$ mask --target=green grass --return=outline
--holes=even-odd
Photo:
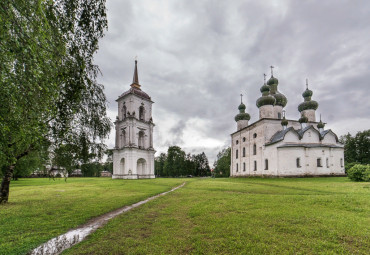
[[[243,179],[188,179],[186,186],[165,196],[161,197],[112,220],[104,227],[98,230],[81,243],[62,254],[368,254],[370,249],[370,184],[353,182],[344,177],[333,177],[331,178],[298,178],[276,179],[249,178]]]
[[[185,180],[177,179],[131,180],[113,180],[109,178],[69,178],[65,183],[63,178],[55,181],[47,179],[22,179],[11,183],[9,202],[8,204],[0,206],[0,254],[24,254],[46,241],[86,222],[90,219],[123,206],[135,203],[153,195],[166,191],[182,183]]]

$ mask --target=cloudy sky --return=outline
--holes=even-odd
[[[273,75],[279,79],[279,90],[288,97],[286,109],[288,119],[299,119],[298,104],[304,100],[301,95],[305,88],[305,79],[309,78],[309,87],[314,93],[312,99],[318,101],[317,118],[321,112],[324,122],[339,135],[370,129],[369,73],[370,69],[370,1],[314,0],[310,1],[292,0],[239,1],[175,0],[170,1],[136,0],[129,1],[107,0],[109,28],[100,44],[100,49],[95,59],[103,74],[99,81],[104,84],[109,104],[108,114],[113,121],[117,113],[116,98],[128,89],[132,81],[134,58],[138,55],[139,80],[143,90],[150,95],[155,103],[153,107],[153,119],[155,123],[154,143],[157,153],[166,151],[169,145],[176,145],[193,154],[205,151],[212,165],[218,151],[230,145],[230,134],[236,130],[235,116],[238,112],[241,92],[245,95],[243,100],[251,117],[250,124],[258,119],[258,109],[255,104],[263,84],[263,72],[270,76],[270,65],[275,66]],[[107,141],[110,148],[114,147],[114,132]]]

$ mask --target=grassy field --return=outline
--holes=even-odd
[[[148,197],[168,190],[182,183],[185,180],[176,179],[134,180],[113,180],[109,178],[69,178],[65,183],[63,178],[55,181],[47,179],[22,179],[11,183],[11,187],[9,203],[4,206],[0,206],[0,254],[24,254],[46,241],[75,227],[86,222],[91,218],[113,210],[120,207],[140,201]]]
[[[62,254],[369,254],[370,248],[370,184],[351,182],[345,177],[332,178],[242,179],[188,179],[186,186],[174,192],[159,198],[114,219],[89,237],[85,241],[66,251]]]

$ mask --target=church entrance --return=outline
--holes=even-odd
[[[140,175],[144,175],[147,173],[146,166],[147,168],[146,164],[146,160],[142,158],[141,158],[137,160],[137,174]]]

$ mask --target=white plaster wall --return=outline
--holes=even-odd
[[[273,107],[274,112],[273,114],[273,118],[278,119],[280,118],[278,118],[279,116],[279,112],[280,114],[281,120],[283,117],[282,112],[283,108],[282,106],[276,105]]]
[[[307,117],[309,122],[316,122],[315,111],[316,110],[308,109],[310,110],[305,110],[301,112],[305,115],[303,116],[306,116]]]
[[[319,143],[320,141],[320,139],[318,131],[312,128],[309,128],[303,135],[303,137],[302,137],[300,142],[303,143]]]
[[[330,132],[325,135],[323,141],[322,139],[322,143],[329,144],[337,144],[335,136]]]
[[[274,118],[274,106],[272,105],[264,105],[260,107],[259,108],[259,117],[260,119],[265,118]]]

